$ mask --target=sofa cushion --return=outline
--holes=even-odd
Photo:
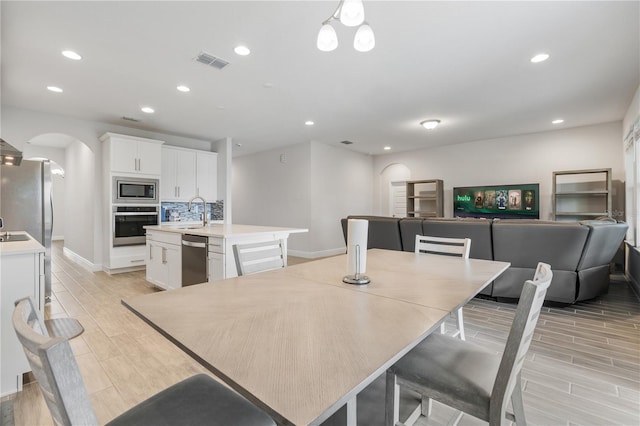
[[[561,270],[568,271],[576,271],[588,234],[588,228],[577,223],[550,222],[522,220],[499,220],[493,222],[492,231],[494,260],[510,262],[512,267],[527,268],[535,269],[538,262],[544,262],[550,264],[554,272]]]
[[[415,251],[415,239],[416,235],[422,235],[423,219],[421,218],[404,218],[399,221],[399,224],[403,249],[404,251],[413,252]]]
[[[578,270],[588,269],[596,266],[607,265],[611,262],[616,253],[620,247],[628,229],[628,224],[624,223],[613,223],[606,221],[584,221],[580,223],[588,228],[589,232],[585,247],[578,265]]]
[[[460,238],[471,238],[470,254],[470,258],[492,260],[493,258],[491,227],[491,220],[483,219],[439,219],[425,219],[422,224],[422,231],[424,235],[439,237]]]
[[[365,219],[369,221],[368,228],[368,234],[367,249],[376,248],[394,250],[402,250],[402,243],[400,235],[399,220],[398,218],[375,216],[350,216],[341,220],[345,242],[347,242],[347,233],[348,219]]]

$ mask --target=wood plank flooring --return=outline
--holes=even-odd
[[[619,277],[612,283],[609,295],[565,308],[544,308],[523,371],[524,400],[528,423],[536,425],[640,425],[640,304],[625,281]],[[72,316],[81,320],[86,332],[71,342],[99,421],[103,424],[140,401],[182,379],[205,370],[121,305],[121,298],[158,291],[145,281],[143,272],[112,275],[88,272],[63,255],[62,243],[55,242],[52,249],[53,300],[46,310],[46,317]],[[515,311],[515,305],[475,299],[464,308],[467,339],[501,351]],[[52,425],[51,419],[36,383],[26,384],[23,391],[2,400],[2,425]],[[430,419],[422,418],[416,423],[421,426],[447,424],[454,411],[436,403]],[[360,416],[362,425],[381,424],[378,412]],[[485,423],[464,415],[460,425],[472,425]],[[305,261],[289,257],[289,264]],[[341,423],[337,415],[329,424]]]

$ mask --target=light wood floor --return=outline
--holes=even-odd
[[[640,304],[624,281],[617,278],[606,296],[567,308],[544,308],[523,370],[525,411],[530,425],[640,425]],[[79,319],[85,328],[85,333],[71,342],[99,421],[103,423],[155,393],[186,377],[205,370],[121,305],[121,298],[157,291],[145,280],[142,272],[113,275],[89,272],[65,257],[62,252],[62,245],[59,241],[52,247],[53,300],[46,310],[47,317],[74,317]],[[476,299],[464,308],[466,333],[470,341],[478,342],[501,352],[516,305]],[[51,425],[52,421],[36,383],[26,384],[22,392],[3,399],[2,425]],[[436,404],[430,419],[421,418],[417,425],[444,425],[454,413],[449,408]],[[468,416],[464,416],[460,425],[485,424]],[[289,257],[289,265],[305,261]]]

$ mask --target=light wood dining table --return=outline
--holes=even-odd
[[[509,267],[509,263],[377,249],[370,249],[368,255],[366,274],[372,279],[370,285],[358,286],[342,283],[342,277],[348,273],[346,255],[335,256],[272,271],[125,299],[121,302],[232,388],[263,409],[279,424],[314,425],[321,423],[346,404],[348,424],[355,424],[355,407],[356,395],[439,326],[449,313],[466,303]]]

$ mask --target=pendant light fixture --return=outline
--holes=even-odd
[[[367,52],[373,49],[375,45],[375,38],[372,28],[364,21],[364,10],[362,0],[341,0],[336,10],[328,19],[323,22],[317,38],[317,46],[319,50],[327,52],[335,50],[338,46],[337,34],[331,23],[338,20],[344,25],[350,27],[359,26],[354,39],[354,48],[360,52]]]

